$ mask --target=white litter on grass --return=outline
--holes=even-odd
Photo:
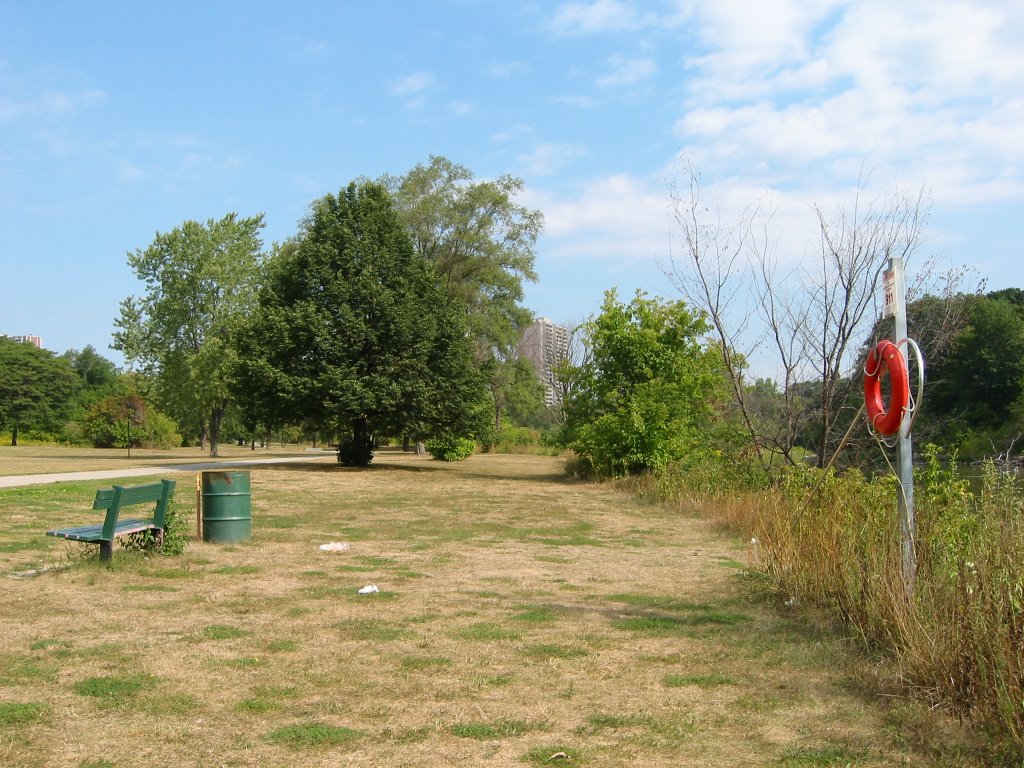
[[[379,589],[377,585],[371,585],[373,584],[362,587],[358,590],[358,594],[370,594],[379,592]]]
[[[339,552],[344,552],[349,550],[349,544],[345,542],[329,542],[331,543],[319,545],[319,549],[322,551]]]

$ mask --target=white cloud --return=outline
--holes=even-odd
[[[518,123],[503,131],[496,133],[491,136],[491,141],[498,143],[506,143],[533,134],[534,130],[533,126],[523,123]]]
[[[134,182],[146,179],[147,175],[144,169],[137,165],[127,160],[123,160],[116,161],[116,174],[119,180],[126,182]]]
[[[608,61],[612,71],[597,81],[598,85],[602,87],[611,87],[632,86],[650,78],[658,69],[656,62],[650,58],[627,58],[618,53],[611,56]]]
[[[308,39],[293,35],[288,39],[287,44],[291,50],[294,56],[301,58],[320,58],[327,54],[331,51],[331,47],[326,41]]]
[[[454,115],[461,116],[467,116],[475,113],[475,105],[470,102],[456,100],[449,103],[449,108]]]
[[[612,32],[637,29],[651,21],[651,15],[642,16],[631,3],[618,0],[595,0],[591,2],[571,2],[560,5],[550,23],[551,29],[559,34],[582,34],[600,32]]]
[[[412,94],[416,94],[428,89],[435,84],[436,79],[433,74],[426,72],[419,71],[411,74],[396,82],[393,88],[393,92],[397,95],[404,96]]]
[[[566,95],[564,96],[558,96],[551,99],[555,103],[560,104],[581,109],[591,109],[600,105],[601,102],[592,97],[584,95]]]
[[[96,105],[106,100],[107,94],[99,89],[88,89],[73,91],[47,89],[33,96],[21,97],[0,94],[0,123],[12,122],[21,119],[36,119],[41,118],[50,119],[70,116],[82,110]]]
[[[420,108],[425,102],[425,93],[436,85],[436,77],[430,72],[417,71],[408,75],[395,83],[391,89],[394,94],[405,99],[405,103],[408,108]]]
[[[530,175],[548,175],[566,166],[576,159],[585,155],[585,150],[578,144],[540,143],[533,146],[529,152],[517,156],[516,160]]]
[[[684,61],[689,70],[683,114],[676,125],[676,135],[715,173],[763,168],[792,181],[810,176],[848,183],[850,171],[866,161],[933,189],[937,200],[971,199],[968,195],[982,195],[987,199],[1021,195],[1024,157],[1024,50],[1017,44],[1024,32],[1024,7],[996,2],[862,0],[855,3],[844,0],[783,0],[757,7],[739,0],[703,0],[694,5],[694,32],[706,47],[702,55]]]
[[[528,188],[524,194],[524,204],[542,209],[545,216],[545,251],[557,257],[568,259],[585,258],[628,262],[661,258],[667,254],[669,227],[667,189],[653,189],[639,178],[626,174],[617,174],[592,180],[571,197],[558,196],[553,193]]]
[[[491,77],[500,78],[509,78],[529,72],[531,67],[527,62],[519,61],[493,61],[488,64],[487,71]]]

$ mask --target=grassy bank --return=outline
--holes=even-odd
[[[971,722],[987,744],[990,762],[1018,766],[1024,759],[1024,496],[1015,481],[987,467],[981,493],[972,495],[953,469],[943,469],[933,455],[915,480],[917,521],[917,571],[913,594],[908,600],[901,570],[896,485],[891,477],[870,483],[857,474],[837,475],[794,469],[777,488],[753,493],[688,493],[685,478],[650,478],[640,484],[639,493],[685,511],[699,509],[703,517],[725,523],[729,530],[750,540],[752,565],[763,574],[781,604],[824,612],[857,638],[864,651],[885,657],[891,686]]]
[[[751,597],[744,564],[749,548],[708,523],[648,504],[609,487],[565,481],[562,461],[546,456],[479,456],[454,465],[383,452],[366,471],[306,463],[252,470],[253,541],[237,545],[191,544],[181,557],[163,558],[116,552],[110,569],[78,554],[82,547],[42,536],[46,528],[84,522],[96,484],[82,483],[0,490],[0,764],[36,768],[117,768],[217,766],[672,765],[749,766],[974,766],[954,723],[909,706],[891,706],[863,681],[872,674],[842,640]],[[347,542],[345,552],[323,552],[320,543]],[[43,565],[66,566],[28,578]],[[374,583],[379,593],[356,593]]]

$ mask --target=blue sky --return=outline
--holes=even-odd
[[[547,225],[537,249],[538,282],[527,287],[527,307],[559,322],[576,322],[595,312],[607,288],[677,297],[663,270],[673,237],[670,188],[681,176],[680,157],[688,158],[727,220],[755,201],[770,201],[778,257],[795,263],[815,257],[815,204],[827,209],[849,203],[864,168],[869,194],[924,189],[933,203],[924,251],[974,267],[990,288],[1023,287],[1024,195],[1024,4],[1013,2],[782,0],[598,0],[560,3],[487,0],[167,3],[0,1],[0,333],[39,335],[56,352],[90,345],[120,363],[109,345],[120,299],[140,291],[124,255],[185,220],[266,213],[266,243],[289,238],[311,201],[363,175],[401,174],[437,153],[467,166],[481,179],[511,172],[526,182],[521,202],[544,211]]]

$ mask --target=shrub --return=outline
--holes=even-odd
[[[182,440],[172,420],[155,409],[148,406],[142,399],[135,395],[123,396],[114,395],[93,404],[82,418],[78,431],[96,448],[128,447],[129,439],[131,447],[170,448],[180,445]]]
[[[372,439],[368,438],[358,439],[349,438],[338,444],[337,454],[339,464],[351,467],[366,467],[371,463],[374,455],[374,448]]]
[[[426,443],[426,448],[433,458],[449,462],[465,460],[474,454],[476,449],[475,441],[468,438],[447,435],[433,438]]]
[[[151,531],[145,531],[133,534],[129,536],[121,537],[122,546],[127,550],[148,553],[158,552],[166,556],[174,556],[183,554],[191,537],[190,518],[191,507],[186,503],[173,500],[168,508],[165,520],[165,527],[162,544],[158,540],[156,535]]]

